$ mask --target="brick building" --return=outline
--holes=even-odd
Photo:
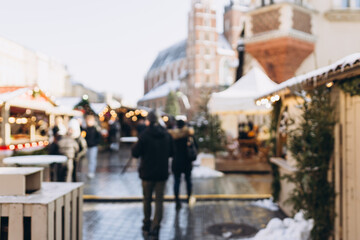
[[[224,34],[216,33],[216,10],[212,8],[212,0],[192,0],[188,23],[188,35],[187,39],[160,52],[147,74],[144,83],[145,96],[139,101],[139,105],[155,108],[164,108],[166,101],[166,97],[171,90],[180,92],[181,96],[187,96],[192,110],[196,110],[196,106],[199,99],[199,91],[206,89],[216,91],[234,83],[236,70],[240,61],[241,71],[245,73],[255,66],[262,68],[273,81],[280,83],[290,78],[326,65],[354,52],[360,52],[360,32],[353,29],[360,29],[360,0],[233,0],[225,7],[224,16]],[[238,57],[239,44],[244,44],[245,50],[243,56]],[[185,114],[186,108],[182,107]]]
[[[186,114],[189,106],[193,109],[196,109],[200,89],[215,89],[231,85],[234,81],[234,75],[237,65],[237,57],[235,52],[223,34],[219,34],[216,29],[216,11],[213,9],[211,0],[192,0],[188,21],[188,38],[160,52],[150,68],[144,80],[144,97],[139,100],[138,104],[147,107],[163,109],[165,105],[167,96],[171,90],[178,92],[180,105],[182,106],[182,112]]]

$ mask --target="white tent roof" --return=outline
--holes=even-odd
[[[255,105],[254,99],[260,95],[274,88],[278,85],[270,79],[267,75],[258,68],[255,67],[249,72],[235,83],[227,89],[221,92],[217,93],[213,93],[210,99],[208,106],[211,113],[241,112],[252,113],[256,113],[258,112],[269,111],[263,106],[260,107]]]

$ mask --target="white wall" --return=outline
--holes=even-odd
[[[54,96],[63,96],[66,91],[66,87],[68,83],[69,74],[65,66],[44,55],[31,50],[21,45],[6,39],[0,37],[0,86],[25,86],[38,85],[43,90]]]
[[[302,64],[297,71],[296,75],[303,74],[311,70],[328,65],[344,57],[353,53],[360,52],[360,31],[356,30],[360,28],[360,21],[353,20],[345,21],[331,21],[325,16],[329,11],[339,9],[342,0],[309,0],[309,4],[317,10],[317,13],[314,13],[313,18],[313,33],[317,39],[315,43],[315,50]],[[348,13],[344,10],[344,14],[350,14],[350,10]]]

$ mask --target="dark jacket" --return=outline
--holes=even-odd
[[[140,136],[138,141],[132,149],[132,156],[140,159],[139,174],[141,179],[147,181],[163,181],[167,180],[169,174],[168,167],[169,167],[168,163],[169,159],[173,154],[173,146],[172,139],[165,129],[160,126],[156,125],[154,126],[150,126],[145,129]]]
[[[86,131],[86,135],[85,140],[86,138],[87,145],[89,148],[92,147],[97,146],[100,142],[100,133],[95,126],[91,127],[87,127],[85,131]]]
[[[187,152],[187,146],[188,138],[194,134],[194,130],[185,126],[184,128],[178,129],[169,130],[169,132],[173,139],[174,145],[174,158],[172,162],[172,169],[173,173],[186,173],[191,172],[192,168],[192,161],[188,159]]]

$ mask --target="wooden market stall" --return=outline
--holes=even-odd
[[[0,131],[0,149],[14,151],[12,150],[32,149],[41,148],[49,143],[48,131],[54,124],[55,116],[62,116],[67,118],[81,114],[80,112],[76,111],[68,110],[57,107],[54,101],[54,98],[47,95],[37,87],[0,87],[0,102],[1,116],[0,120],[1,124]]]
[[[299,93],[303,90],[313,89],[324,84],[331,92],[331,99],[335,106],[335,112],[337,117],[337,122],[335,126],[334,135],[335,139],[330,178],[329,180],[334,183],[336,196],[335,201],[335,210],[336,214],[335,225],[335,239],[342,239],[347,240],[360,239],[360,230],[357,226],[360,216],[360,150],[359,146],[360,140],[360,53],[356,53],[348,56],[330,65],[293,78],[281,83],[278,87],[259,98],[258,101],[268,102],[276,96],[280,96],[282,101],[281,120],[285,116],[289,116],[296,120],[300,116],[301,112],[297,107],[299,103]],[[284,146],[278,146],[279,151],[278,155],[283,157],[274,158],[270,159],[273,163],[279,166],[280,175],[293,174],[297,169],[294,161]],[[290,214],[292,207],[284,204],[294,186],[282,178],[281,182],[280,205],[285,212]],[[344,90],[340,85],[344,86],[346,83],[348,90]],[[278,140],[283,133],[278,130]],[[284,140],[277,143],[283,144]]]

